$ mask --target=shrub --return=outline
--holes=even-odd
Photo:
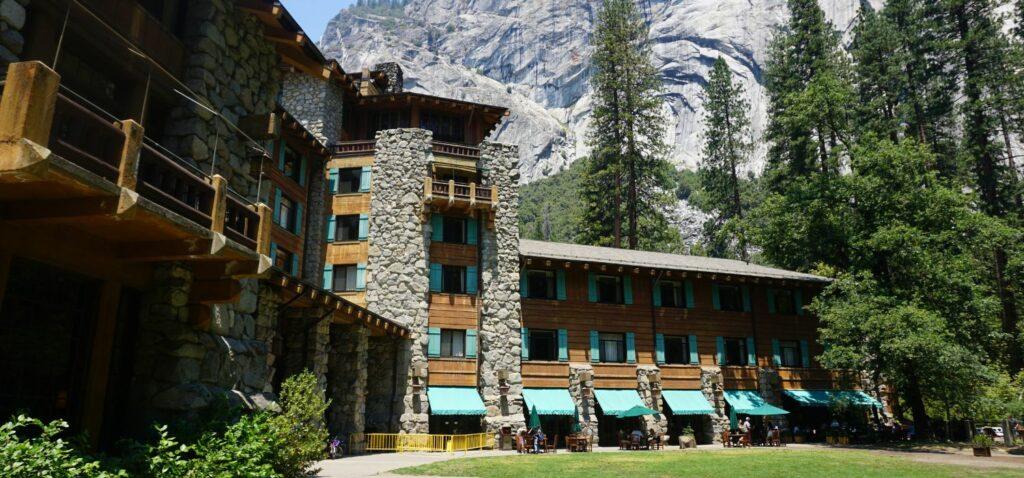
[[[189,478],[259,478],[279,476],[272,464],[278,452],[288,448],[288,444],[281,441],[272,424],[273,418],[270,414],[261,412],[253,415],[243,416],[235,423],[227,427],[222,434],[210,433],[201,438],[195,446],[196,455]]]
[[[988,435],[984,433],[979,433],[974,436],[973,441],[973,446],[979,448],[993,447],[994,442],[993,438]]]
[[[68,428],[68,423],[59,420],[47,423],[21,415],[6,423],[0,424],[0,476],[11,478],[34,478],[38,477],[59,478],[81,477],[102,478],[127,477],[124,473],[112,474],[101,469],[101,463],[82,455],[58,435]]]
[[[324,449],[328,436],[324,420],[324,415],[329,403],[325,398],[314,375],[308,370],[285,380],[282,384],[279,400],[281,411],[279,415],[275,416],[272,423],[277,440],[288,445],[279,447],[273,462],[274,471],[287,478],[301,477],[309,475],[313,464],[324,457]]]

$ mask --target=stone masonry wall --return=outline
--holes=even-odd
[[[710,431],[711,435],[704,438],[715,443],[721,443],[721,433],[729,428],[729,419],[726,413],[726,404],[723,393],[724,387],[723,377],[720,368],[716,366],[714,367],[702,367],[700,376],[701,390],[708,401],[716,411],[711,416],[712,429]]]
[[[0,72],[6,73],[7,64],[19,61],[24,46],[25,40],[21,33],[26,21],[26,8],[31,0],[0,0]]]
[[[592,440],[596,440],[598,435],[598,420],[596,406],[596,399],[593,393],[594,388],[593,375],[593,367],[588,364],[570,364],[569,375],[569,392],[579,412],[579,416],[582,433],[591,437]],[[583,392],[584,389],[589,389],[590,393],[589,397],[584,397]],[[589,374],[589,380],[583,380],[581,374]]]
[[[432,133],[417,129],[397,129],[377,132],[376,153],[372,173],[368,244],[369,256],[366,272],[366,300],[368,309],[388,319],[397,321],[410,329],[411,342],[403,342],[399,367],[406,376],[403,404],[399,411],[402,432],[427,433],[429,426],[425,386],[419,394],[414,391],[410,370],[413,365],[427,365],[427,341],[429,274],[427,256],[430,233],[423,220],[422,190],[432,156],[431,147]]]
[[[377,64],[374,69],[374,70],[383,72],[388,80],[388,84],[385,89],[385,93],[393,94],[398,93],[402,93],[404,89],[404,75],[403,71],[398,63],[390,62]]]
[[[638,392],[643,403],[647,407],[660,412],[663,412],[663,400],[660,394],[654,394],[651,382],[651,377],[659,374],[660,370],[657,366],[649,365],[640,365],[637,369]],[[668,424],[667,417],[663,413],[656,417],[652,416],[647,416],[643,417],[645,424],[645,430],[649,430],[653,429],[656,433],[663,434],[668,432]]]
[[[284,74],[280,99],[282,106],[297,119],[316,137],[327,146],[338,141],[341,132],[343,109],[343,94],[340,87],[323,79],[314,77],[308,74],[300,72],[293,72]]]
[[[353,441],[360,441],[359,437],[364,431],[364,416],[366,407],[367,361],[369,329],[359,324],[332,325],[330,332],[330,351],[328,359],[327,391],[332,403],[328,413],[328,426],[332,435],[343,437],[347,441],[355,434]]]
[[[483,174],[483,183],[498,189],[498,205],[494,212],[494,229],[484,228],[481,244],[481,270],[482,286],[480,290],[481,309],[479,377],[481,392],[487,411],[485,422],[487,432],[496,433],[505,425],[515,430],[525,425],[522,403],[521,338],[519,331],[522,327],[519,284],[518,209],[519,200],[518,177],[518,147],[486,142],[481,145],[481,157],[478,164]],[[509,371],[509,391],[505,397],[500,394],[497,372],[502,370]]]

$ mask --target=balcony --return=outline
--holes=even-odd
[[[435,181],[431,178],[426,178],[424,184],[424,203],[445,209],[493,209],[498,203],[497,189],[492,187],[479,186],[475,183],[460,183],[453,180],[445,181]]]
[[[270,208],[249,203],[245,198],[229,190],[226,179],[218,175],[207,176],[148,139],[139,124],[131,120],[117,120],[61,85],[59,76],[40,62],[11,64],[0,104],[0,221],[30,224],[54,224],[71,227],[118,246],[118,258],[123,261],[148,262],[175,260],[202,261],[204,271],[216,270],[211,279],[260,275],[270,267],[269,255]]]
[[[477,173],[477,163],[480,158],[480,147],[462,144],[438,141],[433,141],[431,146],[434,159],[435,167],[441,167],[463,171],[473,174]],[[359,140],[335,143],[332,147],[333,157],[338,158],[364,156],[372,156],[375,152],[376,140]]]

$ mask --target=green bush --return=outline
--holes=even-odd
[[[58,435],[68,428],[68,424],[60,420],[47,423],[21,415],[16,417],[11,421],[0,425],[0,476],[7,478],[34,478],[38,477],[59,478],[81,477],[98,478],[110,478],[129,476],[123,473],[112,474],[102,470],[100,462],[82,455]]]
[[[979,448],[993,447],[994,442],[993,438],[988,435],[984,433],[979,433],[974,436],[973,441],[973,446]]]
[[[313,464],[324,457],[324,448],[328,438],[324,417],[329,401],[325,399],[315,376],[310,372],[306,371],[286,379],[282,385],[279,400],[281,411],[279,415],[275,416],[272,423],[277,440],[288,445],[279,447],[273,462],[274,470],[282,476],[289,478],[307,476]]]

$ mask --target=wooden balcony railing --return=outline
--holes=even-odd
[[[349,141],[336,143],[332,145],[333,153],[335,157],[356,156],[371,155],[375,152],[376,142],[375,140],[361,140],[359,141]]]
[[[114,122],[103,117],[96,111],[62,93],[58,92],[49,144],[51,151],[91,172],[112,181],[117,181],[122,146],[125,140],[125,135],[120,127]]]
[[[257,249],[258,237],[258,231],[260,223],[259,213],[241,199],[232,194],[228,194],[226,203],[225,224],[225,235],[243,245],[255,250]]]
[[[480,148],[466,145],[436,141],[433,141],[432,148],[434,153],[476,160],[480,159]]]
[[[479,186],[475,183],[460,183],[452,180],[446,181],[436,181],[431,178],[425,178],[424,191],[425,201],[429,202],[446,201],[450,206],[458,202],[467,203],[471,208],[480,206],[493,207],[498,203],[497,188],[485,186]]]
[[[139,161],[139,178],[140,182],[138,192],[157,203],[207,228],[212,228],[212,215],[215,190],[208,180],[193,173],[149,144],[143,144]]]

